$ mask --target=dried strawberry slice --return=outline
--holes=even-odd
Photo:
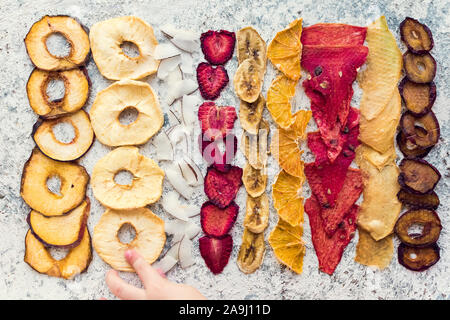
[[[357,215],[359,208],[357,205],[353,205],[345,215],[337,230],[332,237],[328,237],[323,226],[321,215],[321,206],[313,194],[312,196],[305,201],[305,210],[309,217],[312,240],[319,263],[319,269],[324,272],[330,275],[334,272],[342,257],[343,252],[353,237],[356,230],[356,225]]]
[[[213,204],[212,202],[208,201],[202,205],[200,213],[201,217],[201,223],[202,229],[205,234],[216,237],[221,237],[225,235],[230,231],[234,224],[236,220],[237,216],[239,212],[239,206],[235,202],[231,202],[230,205],[222,209]]]
[[[218,238],[210,236],[204,236],[199,239],[199,245],[200,253],[205,262],[207,266],[214,274],[218,274],[222,272],[224,268],[228,263],[231,253],[233,245],[233,241],[231,235],[225,235],[224,237]]]
[[[200,92],[203,98],[207,100],[214,100],[218,98],[221,92],[229,82],[229,78],[226,69],[222,66],[213,66],[207,63],[203,62],[198,65],[197,70],[197,79],[199,87]]]
[[[224,139],[220,138],[213,141],[208,140],[204,135],[199,135],[199,146],[203,157],[208,164],[208,165],[212,165],[218,170],[222,172],[228,172],[231,167],[231,163],[233,160],[237,151],[237,137],[233,134],[229,134]],[[222,142],[225,146],[225,151],[222,155],[218,144]]]
[[[211,166],[207,169],[207,173],[204,182],[204,190],[211,202],[220,208],[224,208],[228,206],[235,198],[239,189],[242,184],[242,169],[236,166],[232,166],[227,173],[223,173]]]
[[[362,45],[365,41],[367,29],[366,27],[362,27],[343,24],[327,23],[320,23],[304,28],[302,32],[301,41],[303,45],[325,45],[329,46],[344,45]]]
[[[198,112],[198,118],[201,124],[202,132],[204,135],[206,140],[214,141],[217,138],[223,138],[233,129],[235,121],[237,117],[236,112],[234,107],[230,106],[224,106],[220,107],[216,106],[214,102],[205,102],[199,107]]]
[[[234,50],[236,39],[235,33],[224,30],[217,31],[209,30],[201,35],[200,39],[202,51],[207,61],[214,65],[221,65],[226,63],[232,57]]]

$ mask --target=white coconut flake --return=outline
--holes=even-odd
[[[185,157],[177,163],[179,164],[179,165],[184,178],[185,178],[189,185],[194,186],[198,186],[203,184],[204,180],[200,170],[196,164],[190,159],[186,157]]]
[[[165,221],[165,229],[166,233],[173,236],[172,243],[176,243],[180,241],[185,235],[190,239],[194,238],[200,233],[201,229],[199,226],[191,221],[173,220]],[[201,210],[197,207],[197,213]]]
[[[169,271],[177,264],[178,260],[173,257],[174,256],[168,255],[166,254],[163,258],[156,262],[152,264],[152,268],[153,267],[157,269],[160,269],[163,273],[167,273]]]
[[[153,138],[152,143],[155,147],[156,151],[156,156],[154,157],[158,160],[170,160],[170,161],[174,159],[174,149],[172,144],[167,134],[163,129],[158,135]]]
[[[166,256],[170,256],[176,260],[178,261],[179,257],[179,253],[180,241],[176,242],[175,242],[170,249],[166,252]]]
[[[176,56],[181,54],[181,50],[173,44],[169,42],[167,43],[159,44],[155,47],[154,54],[154,58],[158,60],[166,59],[172,57]]]
[[[184,79],[182,80],[176,81],[169,83],[167,102],[170,105],[176,100],[180,98],[184,95],[187,95],[192,93],[196,90],[198,89],[198,83],[191,79]]]
[[[184,33],[182,34],[178,34],[176,35],[172,38],[170,40],[174,45],[180,49],[191,53],[195,52],[199,50],[199,44],[197,41],[197,39],[193,39],[191,35],[189,34]]]
[[[178,257],[179,255],[179,262],[180,266],[184,269],[189,267],[195,264],[195,261],[192,254],[193,244],[193,243],[186,235],[181,241],[180,243]]]
[[[166,176],[168,180],[172,185],[177,192],[182,195],[185,199],[189,200],[191,198],[193,191],[193,189],[182,176],[180,168],[176,165],[172,164],[166,169],[165,170]]]
[[[162,196],[161,204],[166,212],[167,212],[176,218],[184,221],[188,221],[188,218],[186,214],[182,209],[180,204],[179,203],[179,196],[176,192],[172,191],[169,191],[163,198]]]
[[[194,74],[194,62],[193,58],[191,54],[187,52],[182,52],[180,56],[180,67],[182,72],[186,74]]]
[[[170,86],[172,84],[182,80],[183,78],[183,76],[180,68],[178,67],[169,72],[167,76],[164,80],[165,83]]]
[[[176,56],[165,59],[161,61],[159,66],[158,68],[157,77],[162,80],[164,80],[169,74],[172,71],[182,62],[182,58],[181,55],[176,55]]]
[[[182,116],[183,121],[186,126],[193,126],[196,122],[197,118],[196,113],[194,110],[196,110],[201,103],[201,101],[197,96],[193,95],[184,95],[182,98],[181,110]]]

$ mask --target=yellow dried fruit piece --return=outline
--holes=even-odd
[[[262,87],[264,72],[258,64],[252,57],[243,61],[239,66],[236,71],[234,78],[234,86],[235,92],[240,99],[246,102],[251,103],[256,101],[260,95]]]
[[[260,196],[255,198],[248,195],[246,203],[246,215],[244,219],[244,226],[252,232],[255,233],[261,233],[265,230],[268,225],[269,215],[269,200],[267,194],[264,193]]]
[[[374,240],[369,233],[360,228],[358,230],[359,236],[359,240],[356,249],[356,254],[355,261],[361,264],[366,266],[375,267],[381,270],[387,267],[391,262],[394,251],[393,238],[393,234],[390,235],[378,241]]]
[[[236,33],[237,45],[237,54],[238,62],[241,63],[246,59],[251,58],[255,60],[260,66],[262,70],[265,70],[267,61],[267,57],[266,52],[267,50],[266,43],[255,29],[249,26],[240,30]]]
[[[290,24],[288,28],[277,33],[268,48],[267,53],[269,59],[276,68],[289,78],[296,81],[300,79],[301,75],[301,71],[300,62],[302,50],[301,36],[302,30],[302,19],[297,19]]]
[[[382,170],[384,166],[385,166],[393,161],[398,157],[395,151],[394,145],[392,145],[390,149],[385,153],[382,154],[368,146],[363,144],[362,144],[357,147],[356,152],[356,156],[361,160],[357,160],[357,162],[363,160],[368,161],[379,170]]]
[[[300,177],[295,177],[290,175],[283,170],[280,171],[272,188],[272,195],[274,203],[274,206],[281,218],[293,226],[303,223],[303,213],[304,213],[302,193],[302,186],[305,180],[304,174]]]
[[[265,168],[261,169],[256,169],[252,167],[248,162],[243,170],[242,180],[248,194],[253,197],[257,197],[264,193],[266,188],[267,180],[267,173]]]
[[[296,81],[290,80],[285,76],[281,75],[274,79],[267,93],[267,107],[272,117],[276,124],[282,128],[287,128],[292,124],[293,118],[291,108],[291,99],[295,96],[295,91]]]
[[[240,147],[242,152],[245,156],[248,162],[253,168],[258,169],[262,169],[266,166],[268,155],[268,137],[270,129],[268,122],[262,119],[259,126],[259,130],[255,136],[244,131],[241,139],[241,143]]]
[[[249,103],[242,100],[240,102],[239,114],[239,118],[242,128],[249,133],[255,135],[257,134],[259,129],[263,111],[266,104],[266,100],[262,94],[260,94],[259,98],[255,101],[253,103]]]
[[[278,224],[271,233],[268,239],[269,243],[271,246],[277,259],[295,272],[299,274],[302,272],[303,263],[303,259],[305,252],[305,246],[301,237],[303,233],[303,226],[301,225],[293,226],[279,218]]]
[[[245,227],[243,234],[242,243],[238,254],[237,263],[239,268],[243,273],[248,274],[252,273],[258,269],[262,263],[264,258],[265,250],[264,233],[254,233],[249,230]]]

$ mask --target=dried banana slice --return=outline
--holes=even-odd
[[[246,208],[246,215],[244,221],[244,227],[254,233],[262,233],[266,229],[268,225],[269,215],[269,200],[267,195],[268,194],[264,193],[260,196],[255,198],[247,195]]]
[[[248,194],[253,197],[257,197],[264,193],[267,183],[267,175],[266,168],[258,169],[253,168],[248,162],[243,170],[242,180]]]
[[[238,255],[237,263],[239,268],[243,273],[248,274],[252,273],[258,269],[262,263],[265,253],[265,249],[264,234],[262,233],[257,234],[252,232],[245,228],[243,234],[242,243]]]
[[[243,133],[240,147],[242,152],[245,156],[248,162],[252,167],[256,169],[260,169],[264,168],[267,162],[268,154],[268,137],[270,128],[268,122],[263,119],[260,123],[258,132],[255,136],[245,132]]]
[[[257,100],[261,92],[264,74],[261,69],[257,61],[251,58],[250,58],[243,61],[238,67],[234,77],[234,88],[236,93],[240,99],[245,101],[251,103]]]
[[[262,117],[262,115],[266,102],[264,97],[261,93],[257,100],[252,103],[244,102],[246,101],[241,100],[240,105],[239,113],[239,117],[242,128],[252,135],[257,135],[258,131]]]
[[[267,62],[267,46],[265,41],[264,41],[256,30],[249,26],[242,29],[237,32],[237,56],[239,64],[240,64],[245,60],[249,58],[253,58],[258,64],[265,73]]]

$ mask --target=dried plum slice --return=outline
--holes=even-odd
[[[424,157],[431,151],[432,147],[424,148],[418,146],[406,138],[402,131],[398,132],[396,140],[399,148],[405,157],[418,157],[422,158]],[[418,135],[426,135],[426,130],[421,127],[415,125],[415,129]]]
[[[398,180],[399,184],[409,192],[422,194],[431,193],[435,186],[439,181],[441,176],[439,172],[436,168],[426,161],[422,159],[412,158],[406,158],[401,161],[399,167],[401,171],[399,175]]]
[[[436,242],[439,238],[442,227],[439,217],[435,211],[424,209],[418,209],[416,210],[409,210],[399,218],[395,226],[394,230],[401,242],[409,246],[422,247],[430,245]],[[422,227],[420,233],[410,233],[410,229],[414,226]]]
[[[421,208],[435,210],[439,206],[440,202],[439,198],[435,192],[428,194],[417,194],[409,192],[403,189],[398,192],[397,197],[399,201],[408,206],[416,209]]]
[[[411,112],[407,111],[402,116],[400,122],[401,129],[407,140],[422,148],[426,148],[434,146],[438,142],[440,135],[440,128],[439,123],[434,113],[431,111],[421,117],[415,117]],[[415,128],[418,126],[422,127],[426,131],[426,135],[422,130]]]
[[[399,85],[399,91],[407,109],[416,116],[422,116],[430,111],[435,101],[436,97],[436,86],[434,82],[423,84],[415,83],[409,80],[405,77]]]
[[[427,83],[432,82],[434,78],[436,73],[436,62],[434,58],[428,53],[421,55],[417,55],[409,51],[407,51],[403,56],[403,63],[406,75],[409,80],[416,83]]]
[[[440,257],[440,249],[438,245],[434,244],[427,247],[418,248],[414,247],[409,247],[402,243],[398,248],[398,259],[399,263],[409,270],[416,271],[425,271],[439,261]]]
[[[426,53],[432,49],[434,44],[433,37],[431,32],[429,28],[415,19],[407,17],[400,23],[400,29],[401,39],[406,45],[410,51],[416,54],[422,54]]]

